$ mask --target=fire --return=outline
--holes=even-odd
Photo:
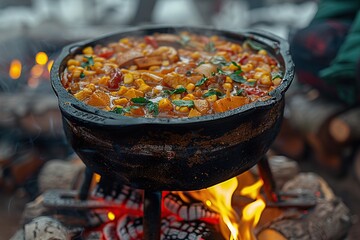
[[[111,221],[115,220],[116,216],[113,212],[108,212],[107,216],[110,221]]]
[[[48,72],[50,73],[52,67],[54,62],[54,60],[50,60],[47,65]]]
[[[263,185],[263,181],[260,179],[256,181],[251,173],[245,172],[239,176],[211,187],[204,190],[188,192],[192,198],[202,201],[209,209],[218,213],[221,217],[220,226],[220,231],[224,237],[230,240],[251,240],[256,239],[254,232],[254,230],[260,219],[262,213],[265,208],[265,202],[261,199],[260,190]],[[245,204],[241,204],[242,209],[236,211],[232,205],[232,201],[234,197],[241,197],[247,199]],[[187,195],[179,191],[178,194],[185,202],[191,201]]]
[[[41,65],[45,65],[48,61],[48,57],[46,53],[44,52],[38,52],[35,57],[35,60],[37,64]]]
[[[9,75],[12,79],[16,80],[17,79],[21,76],[22,69],[22,65],[20,61],[16,59],[15,59],[13,60],[12,61],[10,65],[9,74]]]

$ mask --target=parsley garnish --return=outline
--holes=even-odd
[[[272,80],[276,79],[277,78],[282,78],[282,74],[280,73],[274,73],[270,74],[272,75]]]
[[[231,63],[239,69],[237,70],[241,70],[241,72],[242,72],[241,68],[242,67],[235,62],[233,60]]]
[[[251,49],[258,51],[263,49],[263,47],[256,43],[250,40],[246,40],[244,43],[248,45]]]
[[[144,106],[150,111],[148,112],[155,114],[153,115],[157,115],[159,114],[158,103],[154,103],[154,102],[148,100],[148,99],[141,97],[137,97],[139,98],[132,98],[131,101],[135,104],[139,105]]]
[[[203,96],[205,98],[210,96],[215,95],[219,97],[223,96],[224,94],[219,91],[218,91],[214,89],[211,89],[207,91]]]
[[[238,89],[236,92],[236,96],[238,96],[243,95],[244,89]]]
[[[80,75],[80,78],[84,78],[85,76],[86,75],[82,72]]]
[[[174,100],[171,102],[175,105],[180,107],[185,106],[191,108],[195,107],[194,106],[194,102],[191,100]]]
[[[211,41],[209,42],[208,42],[205,46],[204,50],[208,52],[215,52],[216,50],[215,44]]]
[[[89,68],[94,65],[94,61],[92,56],[89,57],[85,56],[86,60],[86,61],[81,63],[81,67],[88,69]]]
[[[187,90],[185,87],[184,87],[182,86],[178,88],[173,90],[164,90],[164,93],[169,94],[167,95],[180,94],[188,91]]]
[[[117,114],[121,114],[122,115],[126,113],[129,113],[131,109],[136,109],[139,107],[135,106],[130,106],[126,107],[115,107],[113,110],[109,111]]]
[[[179,42],[182,46],[184,46],[188,45],[188,44],[190,41],[190,37],[186,35],[181,35],[180,38],[181,38]]]
[[[204,74],[202,79],[201,79],[197,82],[196,82],[195,86],[200,86],[204,84],[208,79]]]

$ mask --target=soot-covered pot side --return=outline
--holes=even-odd
[[[62,53],[55,63],[51,73],[52,85],[59,99],[59,103],[63,118],[64,129],[67,137],[75,151],[87,165],[96,172],[138,188],[153,190],[194,190],[208,187],[233,177],[245,171],[254,165],[266,152],[279,131],[284,107],[284,101],[283,96],[293,77],[293,65],[288,52],[288,44],[275,36],[259,32],[247,32],[235,33],[205,28],[163,27],[152,27],[130,30],[94,40],[75,44],[64,49]],[[84,47],[90,45],[105,44],[111,41],[116,41],[122,37],[135,34],[140,35],[151,34],[157,32],[167,32],[171,33],[183,30],[204,34],[210,33],[223,36],[234,41],[241,41],[250,38],[263,46],[284,66],[284,79],[282,84],[275,90],[270,93],[271,99],[261,102],[255,102],[234,110],[219,114],[185,119],[137,118],[120,116],[93,108],[77,100],[65,90],[60,81],[60,74],[66,66],[66,61]]]

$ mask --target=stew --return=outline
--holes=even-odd
[[[165,117],[170,118],[195,117],[222,112],[237,108],[254,101],[262,101],[269,98],[269,92],[282,83],[282,74],[280,65],[264,48],[248,39],[242,43],[229,41],[218,36],[205,36],[186,32],[176,34],[155,34],[143,37],[128,37],[104,46],[88,46],[82,49],[82,53],[75,56],[67,61],[67,67],[62,74],[61,78],[63,86],[77,99],[97,108],[126,116],[139,117]]]

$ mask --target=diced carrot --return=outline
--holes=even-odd
[[[92,106],[100,107],[104,107],[109,106],[110,102],[110,98],[105,92],[99,91],[95,91],[90,97],[88,101],[88,104]]]
[[[202,114],[206,114],[210,108],[209,104],[207,100],[199,99],[198,100],[194,100],[194,105],[197,111],[198,111]]]
[[[236,96],[232,96],[226,98],[220,99],[214,102],[213,107],[214,111],[218,113],[219,112],[224,112],[233,109],[237,108],[248,103],[249,103],[249,99],[246,97]]]

